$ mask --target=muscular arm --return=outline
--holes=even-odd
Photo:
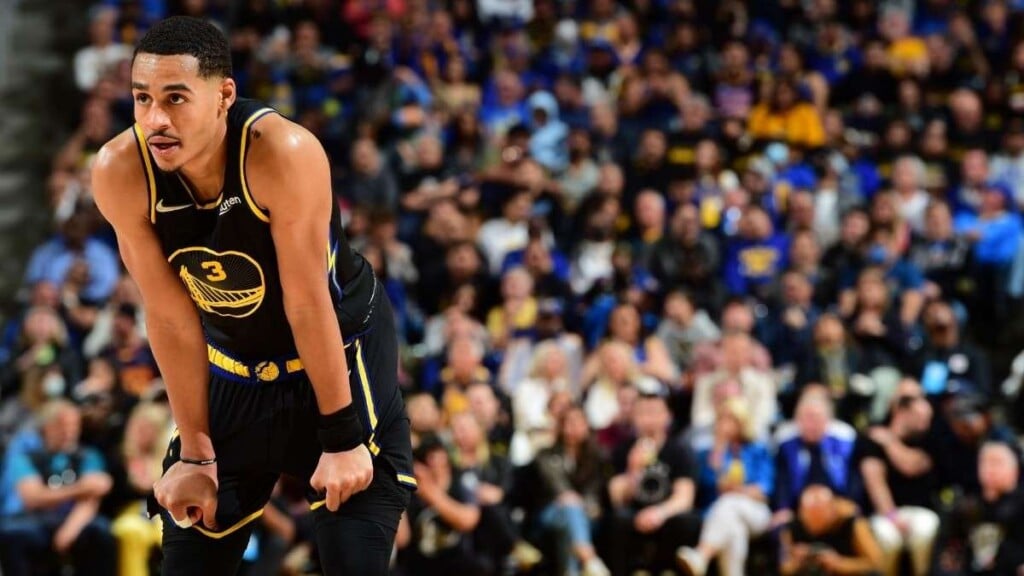
[[[198,313],[180,281],[166,260],[158,238],[148,218],[149,209],[147,184],[140,162],[133,135],[126,131],[105,145],[99,152],[92,174],[92,186],[97,206],[116,232],[121,255],[128,271],[136,282],[142,295],[149,341],[165,383],[174,419],[180,433],[182,457],[201,459],[213,457],[214,452],[209,432],[208,393],[208,355]]]
[[[333,197],[328,160],[322,147],[315,137],[306,130],[275,114],[269,114],[255,124],[251,132],[252,144],[246,166],[251,195],[269,213],[270,229],[277,253],[285,310],[305,370],[314,388],[321,414],[331,414],[349,405],[352,401],[342,336],[329,292],[327,250]]]

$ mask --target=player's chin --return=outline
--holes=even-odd
[[[180,169],[183,164],[185,159],[178,149],[170,151],[162,151],[160,154],[154,153],[153,158],[156,167],[162,171],[167,172],[172,172]]]

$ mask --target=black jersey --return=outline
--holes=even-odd
[[[219,198],[204,204],[196,197],[181,174],[162,172],[155,167],[138,124],[134,129],[142,162],[147,175],[150,199],[149,214],[166,257],[200,312],[204,329],[211,344],[241,359],[254,360],[295,355],[296,347],[285,313],[275,247],[270,233],[268,213],[258,206],[249,191],[245,173],[246,154],[252,125],[265,115],[277,112],[253,100],[238,99],[230,109],[227,120],[227,158],[223,187]],[[328,283],[343,335],[348,339],[362,331],[367,323],[376,286],[370,267],[361,256],[351,250],[342,229],[337,204],[332,202],[330,244],[323,249],[329,272],[324,281]]]

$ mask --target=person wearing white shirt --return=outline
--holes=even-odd
[[[113,7],[97,7],[90,13],[90,45],[79,50],[76,54],[74,60],[74,71],[77,88],[85,92],[91,91],[105,74],[116,67],[120,62],[130,59],[133,51],[130,46],[115,42],[114,37],[115,27],[119,12]]]

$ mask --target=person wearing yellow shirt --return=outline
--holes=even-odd
[[[807,148],[817,148],[825,143],[825,133],[822,119],[817,109],[811,103],[800,101],[797,88],[792,81],[784,80],[777,83],[768,102],[761,102],[752,109],[748,122],[748,131],[753,138],[763,141],[782,140],[792,146]]]
[[[503,276],[501,289],[503,298],[503,304],[490,310],[487,316],[486,325],[494,348],[502,349],[513,338],[533,329],[536,322],[538,309],[536,298],[533,295],[534,284],[532,276],[522,267],[516,267],[507,271]]]

